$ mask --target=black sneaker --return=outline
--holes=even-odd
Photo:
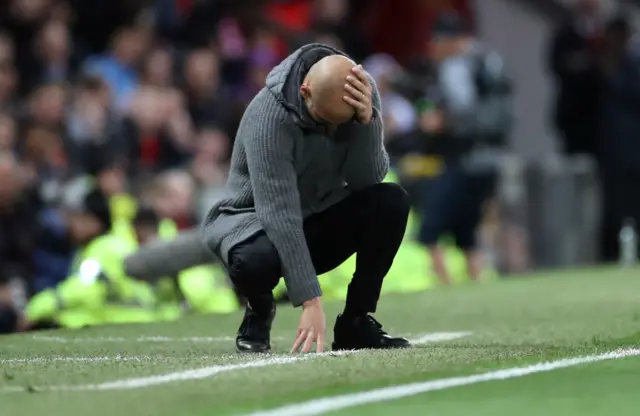
[[[409,341],[404,338],[391,337],[382,329],[382,325],[372,317],[368,315],[351,320],[346,319],[343,315],[339,315],[334,326],[334,341],[332,345],[332,350],[349,350],[372,349],[384,349],[405,348],[410,347]]]
[[[270,341],[270,334],[273,321],[275,317],[276,309],[274,304],[270,312],[266,315],[262,315],[256,312],[248,305],[246,308],[245,315],[237,334],[236,343],[236,348],[238,352],[257,353],[269,353],[271,348]]]

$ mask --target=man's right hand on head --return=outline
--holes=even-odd
[[[295,341],[290,352],[292,353],[300,351],[304,353],[310,352],[313,345],[315,343],[317,352],[323,352],[324,348],[324,343],[326,328],[326,320],[320,296],[303,303],[303,309],[299,324]]]

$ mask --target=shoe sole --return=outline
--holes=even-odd
[[[271,353],[271,349],[259,351],[250,350],[246,350],[242,349],[236,347],[236,352],[240,354],[269,354]]]

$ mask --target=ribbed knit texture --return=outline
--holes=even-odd
[[[301,124],[303,108],[293,109],[284,88],[290,69],[305,51],[304,47],[274,69],[268,78],[267,85],[252,101],[245,112],[236,137],[225,195],[211,210],[203,227],[203,238],[209,247],[227,265],[229,250],[264,229],[279,254],[290,299],[295,307],[322,294],[304,235],[303,220],[310,215],[324,210],[348,196],[350,192],[381,182],[388,171],[388,159],[383,143],[379,95],[375,93],[376,120],[369,125],[360,125],[354,122],[340,127],[331,135],[324,128],[309,129]]]

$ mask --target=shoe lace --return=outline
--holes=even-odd
[[[378,334],[383,335],[387,335],[387,334],[382,328],[382,324],[376,320],[376,319],[369,315],[367,315],[366,319],[366,323],[368,327]]]
[[[269,335],[269,329],[265,318],[260,316],[253,311],[245,315],[245,323],[243,326],[243,335],[253,338],[258,339],[267,339]]]

